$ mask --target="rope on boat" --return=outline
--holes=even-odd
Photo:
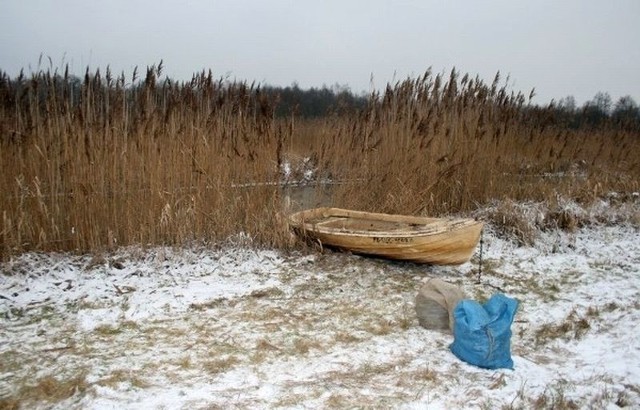
[[[484,242],[483,238],[484,234],[484,228],[481,232],[480,240],[479,259],[478,274],[477,283],[481,283],[482,268],[483,256],[483,246]]]

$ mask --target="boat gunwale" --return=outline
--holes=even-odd
[[[471,218],[439,218],[389,214],[347,210],[339,208],[330,208],[326,207],[305,210],[289,215],[290,224],[295,228],[302,229],[310,232],[328,235],[359,237],[385,237],[389,238],[412,237],[423,237],[456,232],[462,233],[477,227],[482,228],[484,222]],[[365,219],[389,222],[411,223],[418,226],[406,230],[384,231],[378,231],[355,229],[344,229],[319,226],[322,222],[313,223],[308,220],[327,218],[332,217]]]

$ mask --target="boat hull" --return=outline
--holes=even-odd
[[[324,246],[329,246],[357,253],[413,262],[443,265],[457,265],[469,261],[475,250],[481,234],[483,223],[472,219],[431,218],[363,212],[333,208],[317,208],[292,214],[289,219],[290,225],[301,235],[317,240]]]

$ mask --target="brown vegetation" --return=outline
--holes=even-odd
[[[571,129],[550,122],[545,109],[529,106],[524,95],[508,91],[497,75],[491,86],[453,71],[447,76],[427,74],[388,86],[384,93],[372,93],[369,106],[355,115],[309,120],[275,118],[275,101],[253,85],[215,81],[210,72],[196,74],[190,83],[160,81],[162,66],[148,67],[145,78],[139,81],[135,72],[129,83],[124,74],[114,78],[111,73],[88,72],[80,83],[66,73],[39,72],[13,79],[0,72],[0,188],[0,255],[6,256],[27,250],[94,250],[130,244],[180,244],[194,240],[219,241],[242,232],[259,246],[290,247],[290,235],[278,214],[282,209],[281,170],[290,157],[310,158],[318,178],[346,181],[331,192],[331,205],[380,212],[435,215],[471,211],[495,199],[551,201],[560,196],[588,202],[610,191],[625,192],[638,191],[640,160],[632,153],[640,151],[640,138],[631,132],[613,128]]]

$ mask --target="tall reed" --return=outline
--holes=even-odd
[[[438,214],[469,211],[494,199],[549,200],[560,194],[588,201],[610,191],[638,190],[640,163],[634,152],[640,152],[638,136],[618,129],[570,130],[549,122],[545,108],[532,107],[523,94],[510,92],[497,75],[492,85],[452,70],[448,76],[429,72],[388,86],[384,92],[371,93],[369,106],[354,116],[333,115],[317,121],[274,117],[276,103],[254,84],[216,80],[210,71],[197,73],[188,83],[162,79],[162,63],[131,75],[87,71],[82,79],[52,70],[12,78],[0,71],[0,153],[1,221],[0,255],[4,257],[28,250],[64,250],[87,251],[132,244],[183,244],[194,240],[217,242],[242,233],[252,239],[255,245],[286,247],[292,244],[282,217],[281,189],[274,182],[280,181],[284,164],[295,157],[311,159],[318,177],[343,181],[326,201],[334,205],[367,210],[419,214]]]

